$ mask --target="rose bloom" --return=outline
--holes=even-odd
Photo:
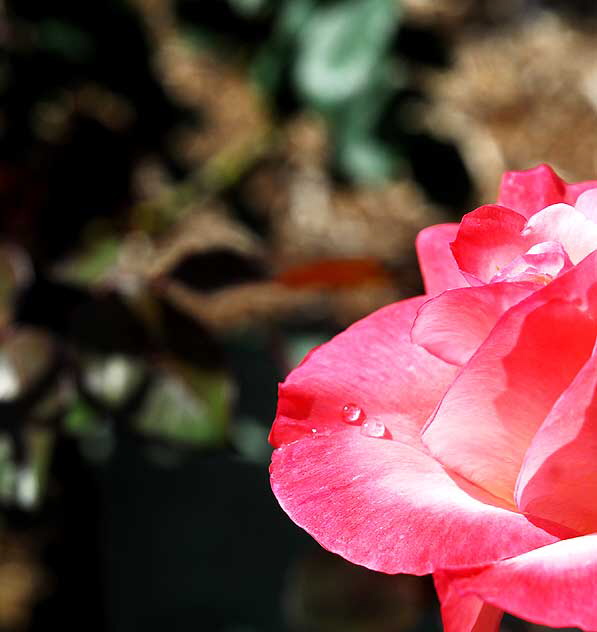
[[[269,439],[275,448],[270,472],[273,491],[284,510],[325,548],[357,564],[386,573],[434,574],[445,631],[458,632],[497,630],[503,611],[549,626],[573,626],[597,631],[597,250],[597,181],[567,184],[545,165],[529,171],[504,174],[497,205],[485,205],[464,216],[461,223],[432,226],[420,232],[416,245],[427,294],[384,307],[311,352],[280,386],[278,411]]]

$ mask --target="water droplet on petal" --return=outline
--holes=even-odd
[[[385,426],[382,421],[374,420],[365,420],[361,425],[361,434],[365,436],[379,438],[384,437],[386,430]]]
[[[315,428],[311,428],[311,431],[314,435],[317,431],[317,429]]]
[[[351,424],[359,424],[365,419],[365,415],[362,409],[355,404],[350,403],[343,406],[342,413],[342,418],[344,422]]]

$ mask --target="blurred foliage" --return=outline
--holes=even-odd
[[[493,195],[501,171],[548,160],[571,180],[592,177],[596,162],[594,8],[589,2],[430,0],[111,0],[101,2],[6,0],[0,4],[0,502],[0,630],[75,629],[196,629],[197,620],[210,630],[314,632],[332,630],[435,630],[439,619],[430,584],[423,580],[387,577],[353,567],[317,549],[276,507],[267,487],[268,429],[275,412],[277,382],[312,348],[376,307],[422,291],[412,243],[424,225],[453,219]]]
[[[322,114],[329,128],[334,148],[334,158],[341,173],[350,179],[361,183],[381,181],[396,173],[398,148],[377,136],[376,129],[385,107],[401,86],[401,66],[390,54],[390,46],[399,24],[399,4],[390,0],[356,0],[323,4],[307,0],[288,0],[279,5],[275,16],[272,36],[259,52],[255,64],[255,77],[266,92],[275,94],[280,91],[285,74],[290,75],[293,88],[302,104]]]

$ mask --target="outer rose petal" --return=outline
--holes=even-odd
[[[453,364],[464,365],[484,341],[498,320],[508,309],[528,296],[538,288],[532,283],[494,283],[483,286],[463,288],[446,291],[422,305],[412,328],[412,340],[422,346],[435,356]]]
[[[455,376],[456,368],[434,357],[422,348],[411,342],[410,332],[417,310],[427,297],[416,297],[385,307],[356,323],[327,343],[312,351],[296,370],[292,371],[280,388],[277,415],[269,438],[275,448],[305,436],[328,434],[347,427],[342,417],[343,406],[350,403],[362,407],[368,420],[382,422],[394,438],[419,444],[420,429]]]
[[[356,563],[385,572],[428,573],[439,567],[472,566],[519,553],[558,539],[528,521],[524,516],[500,506],[498,500],[462,481],[458,483],[424,450],[418,433],[457,371],[410,341],[410,330],[416,311],[426,297],[418,297],[379,310],[313,352],[287,379],[281,387],[278,413],[270,438],[278,448],[273,454],[271,470],[272,487],[280,503],[294,521],[313,535],[323,546]],[[383,422],[394,440],[362,436],[359,426],[342,422],[342,406],[349,401],[362,407],[368,419]]]
[[[469,571],[468,575],[447,571],[446,576],[452,580],[452,588],[463,596],[473,594],[503,610],[530,621],[553,627],[575,626],[587,630],[597,630],[597,609],[595,605],[597,598],[597,533],[561,541],[475,571]]]
[[[586,191],[597,188],[597,180],[591,180],[575,183],[565,183],[566,187],[566,195],[563,201],[568,204],[575,205],[581,195]]]
[[[423,433],[423,440],[434,455],[446,466],[497,496],[512,501],[515,482],[526,451],[534,435],[560,394],[567,388],[590,355],[597,332],[597,325],[590,312],[582,306],[594,298],[597,276],[597,253],[593,253],[580,264],[508,311],[500,320],[482,345],[456,379],[439,406],[433,419]]]
[[[570,204],[574,204],[581,193],[586,190],[597,187],[597,181],[591,181],[569,184],[562,180],[548,165],[541,165],[531,170],[506,172],[502,178],[498,200],[498,204],[511,208],[528,218],[545,207],[561,202]]]
[[[580,533],[597,532],[597,470],[596,466],[597,444],[597,354],[594,349],[593,355],[578,374],[570,386],[560,397],[535,436],[527,453],[517,483],[517,503],[520,509],[565,525]]]
[[[308,437],[277,449],[273,455],[271,469],[272,488],[281,506],[296,523],[312,535],[322,546],[354,563],[388,573],[426,574],[441,568],[474,566],[508,557],[558,539],[534,525],[522,515],[490,503],[492,499],[469,485],[466,490],[453,479],[438,462],[424,452],[398,441],[362,436],[357,428],[347,426],[331,435]]]
[[[444,573],[440,572],[434,574],[434,581],[437,593],[441,603],[441,612],[444,632],[497,632],[503,615],[502,610],[484,602],[475,595],[460,596],[453,588],[451,579]]]
[[[529,241],[521,234],[526,222],[523,216],[509,209],[494,205],[485,205],[467,214],[463,218],[455,240],[452,245],[452,251],[457,264],[470,282],[476,285],[489,282],[502,268],[510,263],[513,259],[527,250]]]
[[[468,285],[458,268],[451,251],[450,244],[455,238],[460,224],[453,223],[430,226],[419,232],[416,241],[417,254],[427,294],[432,296],[447,289],[462,287]]]

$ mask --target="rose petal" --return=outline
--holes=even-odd
[[[526,222],[523,216],[509,209],[494,205],[485,205],[467,214],[463,218],[455,240],[452,245],[452,251],[457,264],[471,284],[477,285],[489,282],[500,269],[506,266],[517,256],[523,253],[528,249],[529,241],[521,234]]]
[[[434,574],[434,581],[437,593],[441,603],[441,613],[444,632],[497,632],[504,612],[496,607],[486,603],[474,595],[461,596],[453,589],[451,579],[444,573],[440,572]]]
[[[560,242],[548,241],[535,244],[525,253],[517,257],[492,278],[492,284],[499,281],[520,282],[529,282],[539,285],[544,285],[574,266]]]
[[[464,596],[472,594],[508,612],[532,622],[554,627],[577,627],[587,630],[597,630],[597,611],[595,604],[597,597],[597,535],[593,534],[561,541],[529,552],[467,574],[447,571],[446,575],[452,582],[452,589]]]
[[[456,369],[433,356],[410,340],[410,332],[417,310],[427,297],[416,297],[385,307],[355,324],[329,342],[317,348],[281,383],[277,415],[270,437],[271,442],[276,447],[305,436],[330,433],[344,427],[343,406],[350,404],[361,408],[369,421],[383,423],[391,434],[418,443],[420,429],[455,376]]]
[[[416,241],[417,254],[427,294],[432,296],[447,289],[462,287],[468,285],[459,270],[449,245],[455,238],[459,227],[457,223],[436,225],[428,227],[419,232]]]
[[[576,210],[580,212],[593,222],[597,222],[597,188],[592,188],[580,194],[575,205]]]
[[[501,280],[525,280],[524,276],[512,274],[522,265],[524,269],[531,266],[541,268],[536,276],[538,283],[543,276],[551,278],[554,266],[560,271],[570,266],[569,256],[572,263],[577,263],[597,247],[597,225],[574,207],[564,204],[558,204],[546,208],[536,213],[526,223],[521,215],[503,207],[486,205],[464,216],[460,228],[452,245],[455,260],[465,278],[473,285]]]
[[[487,285],[449,290],[423,304],[419,310],[412,331],[412,340],[422,346],[434,355],[450,363],[461,366],[466,363],[477,349],[481,345],[504,312],[536,290],[536,285],[529,283],[495,283]]]
[[[521,510],[564,524],[580,533],[597,532],[597,470],[596,466],[597,444],[597,353],[595,352],[554,406],[534,438],[526,455],[517,483],[517,503]]]
[[[363,436],[358,428],[346,426],[330,435],[305,438],[277,449],[273,455],[271,469],[272,488],[281,506],[297,524],[310,533],[322,546],[352,562],[383,572],[425,574],[440,568],[476,565],[514,555],[554,541],[556,537],[535,526],[522,515],[490,503],[490,497],[479,494],[470,486],[465,490],[428,454],[398,441]]]
[[[576,183],[565,183],[566,189],[566,193],[565,198],[563,201],[568,204],[575,205],[581,195],[586,191],[593,190],[597,188],[597,180],[591,180],[589,181],[584,181]]]
[[[498,204],[511,208],[528,218],[538,211],[548,206],[565,200],[566,192],[566,184],[548,165],[540,165],[530,170],[506,172],[502,177],[498,198]]]
[[[497,496],[512,501],[515,482],[526,451],[535,433],[560,394],[567,388],[590,355],[597,332],[597,325],[593,317],[595,306],[588,310],[583,304],[594,300],[594,290],[597,279],[596,252],[577,266],[505,313],[482,345],[456,379],[441,402],[432,421],[424,430],[423,441],[431,451],[444,465]]]
[[[271,473],[273,490],[285,511],[325,547],[357,563],[386,572],[428,573],[439,567],[480,564],[518,553],[557,539],[486,493],[449,475],[440,464],[423,451],[419,431],[456,373],[456,368],[440,360],[410,341],[410,331],[416,312],[426,297],[418,297],[381,309],[314,351],[281,385],[278,413],[270,439],[278,448],[273,455]],[[342,421],[342,406],[349,402],[361,407],[366,422],[385,424],[387,439],[362,435],[361,426]]]
[[[580,261],[591,252],[597,249],[597,225],[574,207],[566,204],[557,204],[548,207],[532,216],[528,221],[523,231],[523,235],[532,243],[555,241],[561,243],[574,265]]]
[[[574,204],[581,193],[586,190],[597,187],[597,181],[589,181],[571,184],[564,182],[548,165],[541,165],[531,170],[506,172],[502,178],[498,199],[498,204],[513,209],[528,218],[545,207],[562,202],[570,204]]]

